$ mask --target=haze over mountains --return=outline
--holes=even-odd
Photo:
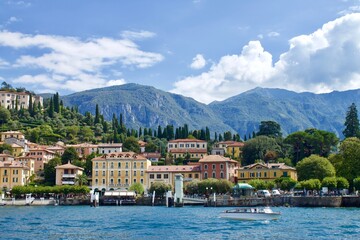
[[[360,90],[353,90],[341,92],[334,92],[325,94],[299,93],[281,89],[257,88],[229,98],[220,102],[213,102],[208,105],[198,102],[191,98],[163,91],[150,86],[145,86],[131,83],[124,85],[88,90],[61,97],[66,106],[78,106],[81,113],[88,111],[94,114],[96,104],[98,104],[101,112],[107,120],[111,120],[114,113],[118,116],[122,113],[124,122],[127,127],[134,128],[144,127],[157,129],[158,125],[165,126],[172,123],[175,127],[187,124],[191,130],[209,127],[212,133],[216,132],[221,133],[228,130],[239,133],[242,137],[257,130],[260,122],[270,120],[276,121],[281,125],[284,135],[300,130],[304,130],[308,128],[315,128],[334,132],[341,138],[347,109],[353,102],[358,106],[360,101]]]

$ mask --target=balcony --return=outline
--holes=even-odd
[[[65,178],[75,178],[76,176],[76,174],[63,174],[62,177]]]
[[[62,185],[73,185],[76,183],[73,181],[62,181]]]

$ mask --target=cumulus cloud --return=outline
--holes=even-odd
[[[0,68],[4,68],[10,66],[10,64],[6,61],[1,58],[0,59]]]
[[[325,24],[312,34],[298,36],[289,40],[289,50],[281,55],[278,62],[273,63],[271,54],[264,50],[259,41],[251,41],[245,46],[239,55],[224,56],[206,72],[196,76],[190,76],[176,82],[173,92],[185,95],[206,103],[216,100],[222,100],[258,86],[284,88],[296,91],[307,91],[321,93],[336,90],[344,90],[360,88],[360,34],[360,13],[352,13]]]
[[[118,80],[110,79],[111,77],[103,75],[103,71],[105,67],[113,66],[144,68],[150,67],[163,60],[163,55],[156,53],[142,51],[137,44],[129,39],[97,38],[82,40],[78,38],[52,35],[34,35],[17,32],[0,31],[0,46],[18,49],[24,49],[24,53],[28,49],[33,49],[40,53],[36,54],[19,56],[16,60],[14,66],[20,68],[31,68],[43,70],[45,73],[34,76],[26,75],[16,78],[14,82],[24,83],[29,82],[37,83],[47,88],[55,87],[74,91],[92,88],[124,83],[124,79]]]
[[[193,59],[193,61],[190,66],[193,69],[199,69],[203,68],[206,64],[206,60],[204,58],[201,54],[197,54]]]

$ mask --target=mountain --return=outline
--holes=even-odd
[[[212,132],[220,132],[232,130],[229,126],[225,125],[219,117],[206,105],[198,102],[193,99],[179,95],[170,93],[156,89],[150,86],[145,86],[131,83],[123,85],[89,90],[68,95],[61,98],[66,106],[78,106],[80,112],[84,113],[88,111],[94,114],[97,103],[101,112],[106,120],[111,120],[114,112],[118,118],[122,113],[124,122],[127,127],[136,129],[140,127],[150,127],[157,130],[158,125],[163,127],[171,123],[175,127],[182,126],[188,124],[190,130],[200,129],[208,126]]]
[[[341,92],[336,91],[325,94],[316,94],[307,92],[299,93],[281,89],[256,88],[220,102],[214,102],[208,105],[222,120],[226,124],[237,131],[241,133],[257,131],[260,121],[267,120],[272,120],[277,122],[281,125],[284,135],[300,130],[304,130],[308,128],[314,128],[335,132],[338,136],[342,136],[347,109],[353,102],[359,106],[360,100],[360,90],[353,90]]]
[[[94,114],[96,104],[98,104],[101,112],[107,120],[111,120],[114,112],[118,118],[121,112],[125,125],[132,128],[145,127],[156,129],[158,125],[165,126],[172,123],[176,127],[181,126],[186,123],[191,130],[209,127],[212,133],[228,131],[238,132],[241,136],[257,131],[260,122],[270,120],[276,121],[281,125],[284,135],[300,130],[304,130],[308,128],[316,128],[333,132],[342,137],[347,108],[354,102],[358,107],[360,103],[360,90],[353,90],[341,92],[335,91],[327,94],[299,93],[281,89],[257,88],[229,98],[223,101],[216,102],[206,105],[198,102],[191,98],[159,90],[153,87],[134,84],[127,84],[123,85],[89,90],[61,97],[66,106],[72,106],[77,105],[82,113],[88,111]]]

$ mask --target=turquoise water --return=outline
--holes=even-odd
[[[134,206],[110,206],[94,208],[87,206],[73,206],[15,207],[0,207],[0,239],[160,239],[164,240],[169,239],[360,239],[360,209],[354,208],[273,208],[274,212],[279,210],[282,214],[278,221],[249,221],[227,220],[218,217],[219,213],[230,208],[216,208],[194,207],[175,208]]]

